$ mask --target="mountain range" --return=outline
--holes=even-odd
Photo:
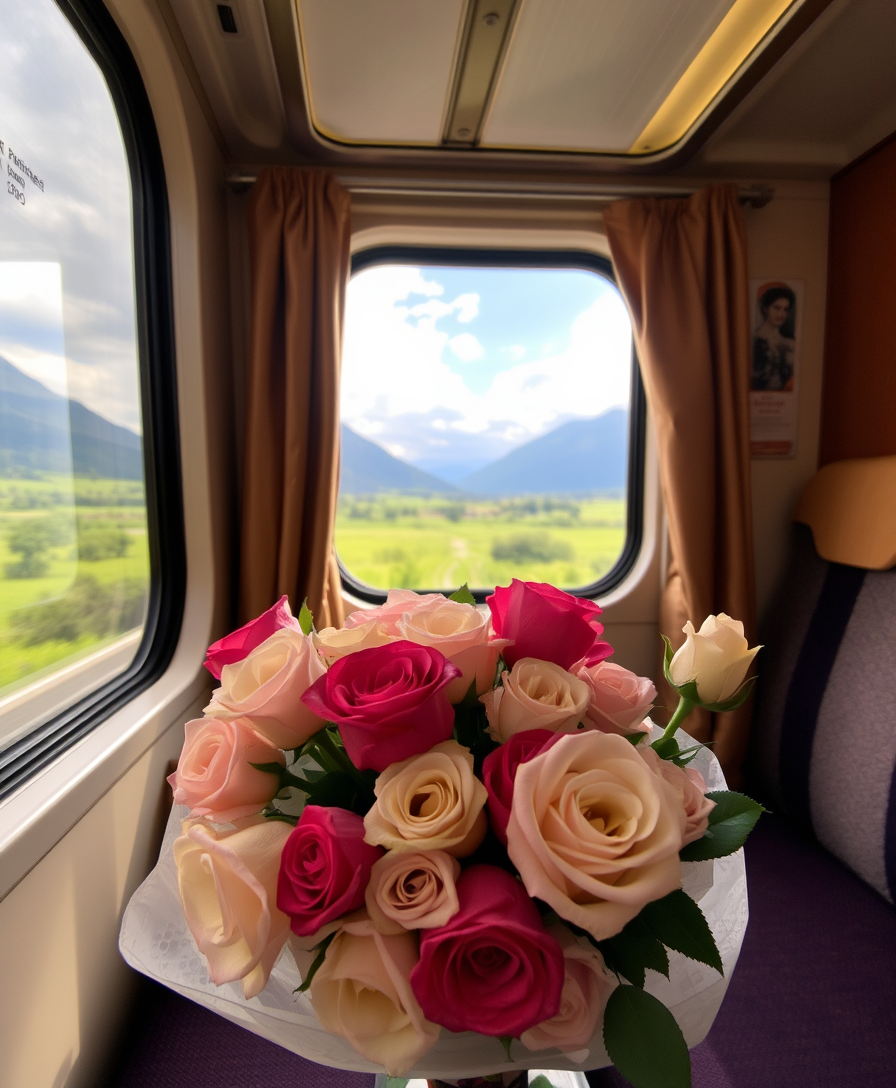
[[[628,442],[628,413],[623,409],[613,409],[595,418],[570,421],[519,447],[497,460],[459,478],[452,471],[452,483],[394,457],[376,444],[359,436],[343,423],[342,430],[341,488],[345,494],[372,494],[380,491],[505,496],[546,493],[582,494],[624,490],[625,486]]]
[[[143,478],[142,443],[140,436],[92,411],[79,402],[56,394],[0,356],[0,471],[25,469],[55,472],[73,471],[74,475],[134,480]]]

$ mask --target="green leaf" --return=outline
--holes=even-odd
[[[686,1044],[678,1024],[666,1006],[645,991],[632,986],[621,985],[611,994],[604,1015],[603,1036],[608,1055],[621,1074],[629,1080],[635,1088],[690,1088],[690,1060]]]
[[[341,770],[334,770],[315,782],[306,784],[303,788],[308,794],[308,804],[324,807],[340,807],[364,816],[376,801],[372,783],[367,785],[357,777]]]
[[[298,817],[283,812],[277,809],[273,809],[262,812],[263,816],[267,819],[274,820],[287,823],[294,827],[298,824]]]
[[[501,1036],[497,1037],[499,1042],[501,1043],[505,1051],[507,1058],[507,1060],[513,1062],[510,1051],[511,1045],[514,1040],[514,1036],[508,1035],[506,1036]]]
[[[669,668],[674,654],[671,643],[668,637],[663,634],[660,634],[664,644],[664,673],[665,677],[672,687],[676,686],[672,682],[669,672]]]
[[[467,583],[464,583],[456,592],[450,595],[448,599],[460,603],[475,605],[475,599],[470,591]]]
[[[529,1088],[554,1088],[552,1083],[544,1074],[540,1074],[529,1082]]]
[[[732,854],[742,846],[762,813],[766,811],[763,806],[744,795],[733,791],[714,791],[706,795],[717,804],[709,814],[707,831],[702,838],[685,846],[680,853],[681,861],[700,861],[723,857]]]
[[[303,635],[308,636],[313,630],[313,617],[311,612],[307,605],[307,598],[303,600],[298,619]]]
[[[705,964],[723,973],[722,961],[709,926],[697,903],[681,890],[676,890],[663,898],[647,904],[635,920],[641,921],[652,936],[668,948],[673,949],[692,959]]]
[[[406,1088],[406,1085],[409,1083],[407,1078],[393,1077],[385,1075],[384,1088]]]
[[[337,930],[325,937],[317,947],[317,953],[301,985],[294,990],[293,993],[305,993],[309,988],[317,971],[324,962],[328,948],[330,944],[336,936]]]
[[[709,710],[713,712],[729,712],[738,708],[747,700],[757,680],[757,676],[754,675],[746,680],[730,698],[722,702],[716,703],[705,703],[701,704]]]
[[[635,986],[644,988],[646,969],[651,969],[668,977],[668,957],[661,941],[655,937],[639,915],[626,925],[622,931],[611,938],[600,942],[599,947],[610,970],[625,977]]]
[[[250,761],[250,765],[254,768],[265,773],[274,774],[279,778],[284,768],[279,762],[259,763],[255,763]]]

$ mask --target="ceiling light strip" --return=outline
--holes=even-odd
[[[728,12],[629,150],[630,154],[652,153],[669,148],[684,136],[770,31],[788,10],[801,6],[794,0],[736,0]]]

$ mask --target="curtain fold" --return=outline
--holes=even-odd
[[[248,210],[252,283],[240,564],[239,608],[241,624],[264,611],[285,592],[296,611],[306,596],[318,628],[343,624],[341,585],[332,544],[339,471],[339,384],[345,292],[350,266],[350,196],[332,177],[320,171],[278,167],[264,170],[253,187]]]
[[[620,201],[605,209],[604,222],[618,279],[631,313],[645,388],[658,445],[661,481],[667,516],[670,556],[660,609],[660,630],[670,637],[675,648],[684,641],[681,628],[688,617],[698,626],[708,614],[723,612],[743,621],[751,645],[755,643],[755,599],[749,447],[749,408],[750,334],[746,231],[734,185],[715,185],[685,200],[655,199]],[[701,740],[710,740],[730,782],[737,784],[749,734],[750,702],[737,712],[712,716],[699,709],[685,726]],[[672,709],[678,700],[662,680],[660,700]]]

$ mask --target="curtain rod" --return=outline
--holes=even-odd
[[[545,200],[612,200],[639,197],[687,197],[699,191],[699,186],[672,186],[601,183],[567,183],[503,181],[477,181],[418,179],[401,180],[396,178],[336,175],[338,181],[353,194],[376,195]],[[768,185],[759,184],[747,187],[737,187],[740,202],[758,209],[766,205],[774,198],[774,188]],[[245,192],[257,179],[256,173],[235,171],[227,175],[226,184],[236,192]]]

